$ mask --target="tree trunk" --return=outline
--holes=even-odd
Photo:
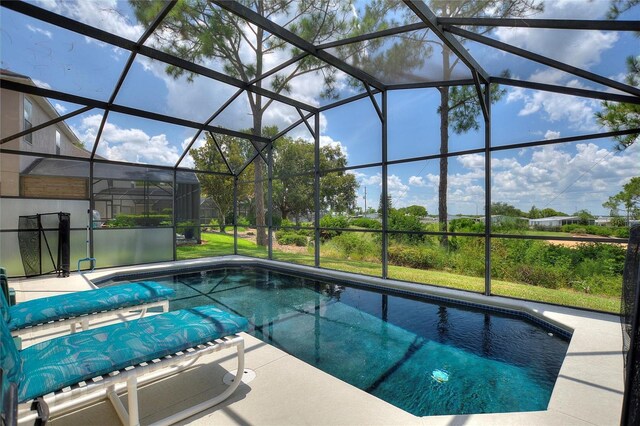
[[[258,246],[266,246],[268,242],[265,226],[265,214],[263,180],[263,163],[262,156],[259,154],[254,162],[254,184],[255,202],[256,224],[256,241]],[[262,118],[263,114],[262,107],[262,99],[261,95],[256,94],[254,107],[252,112],[253,114],[253,135],[260,136],[262,129]],[[263,59],[263,53],[262,51],[264,39],[264,32],[262,28],[258,28],[256,35],[257,42],[256,47],[256,75],[262,75]],[[264,4],[258,1],[258,12],[264,15]],[[256,86],[261,87],[263,81],[259,81]]]
[[[256,224],[256,241],[259,246],[266,246],[268,242],[266,233],[265,224],[264,187],[263,189],[263,162],[262,158],[259,154],[254,161],[254,184],[255,202]],[[256,112],[253,117],[253,134],[259,137],[262,124],[262,116],[261,112]]]
[[[448,212],[447,199],[448,177],[448,157],[444,156],[449,153],[449,135],[448,131],[449,123],[449,87],[438,87],[441,96],[440,111],[440,154],[443,155],[440,159],[440,174],[438,194],[439,200],[438,206],[440,231],[445,232],[448,230]],[[443,62],[443,81],[449,80],[450,74],[449,56],[450,50],[445,46],[443,46],[442,58]],[[448,236],[443,234],[440,238],[440,243],[443,248],[448,248]]]
[[[220,232],[225,233],[226,233],[226,222],[225,213],[220,209],[218,209],[219,217],[219,226]]]

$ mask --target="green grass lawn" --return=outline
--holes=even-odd
[[[492,284],[492,293],[498,295],[569,306],[585,308],[614,313],[618,313],[620,309],[620,302],[619,297],[613,297],[582,293],[568,289],[553,289],[493,279]],[[389,277],[394,279],[453,288],[482,293],[484,289],[484,279],[480,277],[475,277],[434,270],[425,270],[389,265]],[[179,246],[177,250],[178,260],[189,259],[233,254],[233,234],[202,233],[203,244],[195,246]],[[321,259],[321,266],[326,268],[374,276],[381,276],[381,264],[376,262],[357,261],[341,258],[337,256],[323,255]],[[314,265],[314,254],[287,253],[274,250],[272,257],[276,260],[308,265]],[[267,250],[263,247],[259,247],[253,242],[243,239],[238,239],[238,254],[257,257],[267,257]]]

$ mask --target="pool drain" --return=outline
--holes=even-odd
[[[245,367],[241,381],[246,384],[247,384],[254,380],[256,376],[256,372],[252,370]],[[227,385],[231,385],[234,381],[237,370],[232,370],[226,374],[223,378],[223,383]]]

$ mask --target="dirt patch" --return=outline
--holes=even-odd
[[[274,251],[278,251],[287,253],[302,254],[309,254],[308,247],[301,247],[293,245],[282,245],[277,242],[275,237],[272,242],[272,247]],[[246,240],[250,241],[255,244],[257,241],[256,230],[247,230],[243,232],[238,232],[238,237]]]
[[[549,243],[555,245],[567,247],[574,247],[578,246],[582,244],[589,244],[588,242],[578,241],[549,240],[545,240]],[[582,238],[607,238],[600,236],[596,235],[582,234],[572,234],[571,237]],[[611,244],[627,245],[627,242],[616,238],[611,238]]]

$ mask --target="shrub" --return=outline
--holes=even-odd
[[[587,229],[584,227],[576,227],[572,229],[571,233],[580,235],[584,235],[587,234]]]
[[[611,296],[617,296],[619,297],[622,291],[622,279],[618,276],[596,275],[588,276],[582,281],[578,283],[572,283],[575,289],[575,284],[579,284],[582,287],[577,289],[587,293],[600,294]]]
[[[320,224],[319,224],[321,228],[349,228],[349,220],[346,216],[338,215],[334,216],[328,215],[324,215],[320,220]],[[321,237],[322,241],[326,241],[339,235],[343,232],[341,231],[322,229],[321,232]]]
[[[528,264],[518,264],[513,269],[513,278],[515,281],[537,286],[555,289],[559,288],[567,284],[567,281],[560,270],[552,268]]]
[[[248,227],[251,225],[249,219],[245,217],[241,216],[239,216],[237,220],[237,226]]]
[[[295,227],[295,223],[292,221],[287,219],[283,219],[281,222],[280,226],[285,227]]]
[[[298,233],[294,231],[284,230],[278,230],[275,234],[277,242],[282,245],[293,245],[303,247],[307,245],[307,237]]]
[[[324,215],[320,220],[320,228],[349,228],[349,221],[348,217],[341,215],[331,216],[333,215]]]
[[[571,224],[562,226],[562,231],[571,233],[580,234],[588,234],[601,236],[608,237],[613,236],[621,238],[629,238],[629,228],[625,226],[621,227],[611,226],[605,226],[589,225],[587,226],[575,224]]]
[[[484,256],[484,250],[485,246],[483,238],[467,237],[452,237],[450,240],[450,246],[457,248],[454,252],[450,252],[448,261],[456,271],[464,275],[477,276],[481,277],[484,276],[485,267]]]
[[[423,227],[418,217],[411,215],[407,215],[398,211],[393,211],[389,214],[388,229],[396,231],[419,232],[423,231]],[[418,243],[424,241],[424,235],[414,234],[390,234],[390,239],[400,243]]]
[[[355,233],[344,233],[333,238],[330,243],[337,248],[339,252],[349,259],[360,260],[380,260],[380,246],[363,234],[353,232]]]
[[[461,232],[480,233],[484,233],[484,223],[472,219],[464,218],[460,218],[458,219],[454,219],[449,222],[449,230],[452,232]]]
[[[169,227],[172,223],[172,215],[155,214],[147,215],[142,214],[138,215],[132,214],[118,214],[115,219],[110,221],[105,224],[105,227],[114,228],[144,227],[153,227],[164,226],[165,223],[169,223]]]
[[[360,228],[373,229],[381,229],[382,226],[380,222],[377,220],[369,218],[356,218],[351,220],[350,225],[356,227]]]
[[[617,228],[614,228],[613,231],[612,236],[619,238],[627,238],[627,240],[630,236],[630,229],[627,227],[621,227]]]
[[[574,262],[576,266],[589,260],[595,261],[598,265],[598,270],[586,270],[584,276],[592,275],[595,273],[604,273],[610,275],[621,275],[623,271],[626,253],[624,246],[615,244],[595,243],[579,244],[573,252],[575,256]]]
[[[448,265],[446,252],[438,246],[431,247],[427,246],[421,246],[391,245],[388,250],[388,259],[390,263],[394,265],[420,269],[445,269]]]
[[[176,227],[176,232],[179,234],[183,234],[186,239],[190,239],[193,238],[195,232],[196,224],[192,221],[182,221],[184,222],[179,222]]]

